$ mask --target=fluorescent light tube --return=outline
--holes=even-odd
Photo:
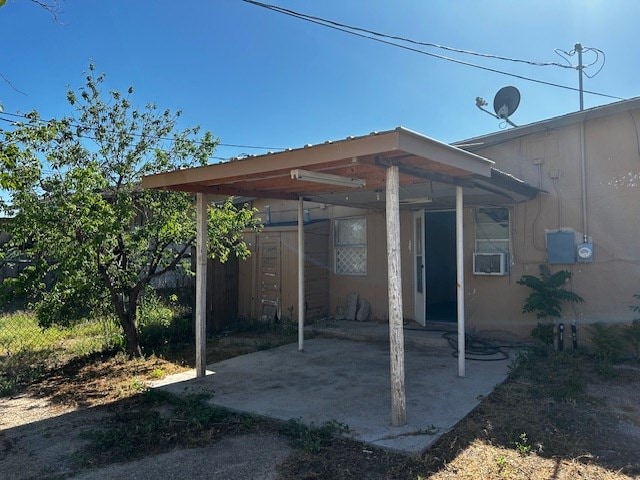
[[[292,179],[317,183],[356,188],[361,188],[366,185],[366,181],[362,179],[341,176],[330,174],[299,169],[295,169],[290,172]]]

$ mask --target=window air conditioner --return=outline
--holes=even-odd
[[[507,255],[504,253],[473,253],[473,271],[474,275],[507,275],[507,260],[506,262]]]

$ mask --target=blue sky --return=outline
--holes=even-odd
[[[294,147],[403,126],[443,141],[454,141],[499,130],[500,122],[475,108],[476,95],[490,102],[501,87],[514,84],[523,96],[512,122],[521,125],[578,110],[578,93],[487,72],[420,55],[297,20],[236,0],[62,0],[58,20],[28,0],[9,0],[0,10],[0,28],[4,35],[0,71],[22,94],[0,81],[0,101],[6,112],[26,112],[36,108],[45,119],[71,113],[64,96],[68,85],[75,89],[83,84],[83,73],[90,62],[107,75],[107,87],[124,91],[130,85],[135,87],[134,103],[141,107],[150,101],[163,108],[183,110],[182,127],[198,125],[213,132],[223,143],[277,147]],[[585,79],[585,89],[625,98],[639,96],[640,57],[634,49],[640,5],[636,0],[525,1],[453,0],[273,0],[274,5],[398,36],[485,53],[537,61],[561,61],[553,49],[571,50],[576,42],[605,51],[607,64],[594,79]],[[435,49],[425,50],[548,82],[577,87],[577,71],[553,67],[537,67],[459,55]],[[219,147],[216,155],[224,158],[244,153],[261,153],[247,148]],[[608,103],[614,100],[586,94],[585,108]]]

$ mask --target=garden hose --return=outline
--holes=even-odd
[[[509,354],[501,348],[503,347],[511,347],[503,345],[494,345],[489,342],[478,339],[465,332],[465,358],[469,360],[486,361],[502,361],[510,358]],[[452,355],[457,358],[458,354],[458,346],[457,333],[453,331],[440,328],[411,328],[405,327],[404,330],[421,331],[440,331],[444,332],[442,336],[449,344],[454,351]],[[495,358],[485,358],[493,356]]]
[[[499,346],[495,346],[488,342],[475,338],[468,334],[465,334],[465,358],[469,360],[484,361],[502,361],[510,358],[509,354],[503,350]],[[459,352],[458,347],[457,333],[453,332],[445,332],[443,336],[454,350],[452,355],[457,358]]]

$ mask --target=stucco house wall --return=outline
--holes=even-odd
[[[640,118],[640,109],[619,112],[606,116],[586,119],[584,129],[585,140],[587,228],[594,245],[594,262],[551,266],[552,270],[567,269],[573,274],[570,288],[585,298],[585,303],[566,307],[563,312],[566,321],[591,322],[618,322],[631,320],[634,316],[629,309],[633,294],[640,291],[640,147],[636,118]],[[507,278],[488,278],[466,274],[467,309],[471,327],[522,330],[536,324],[533,315],[523,316],[520,311],[527,289],[514,283],[522,274],[538,274],[538,265],[546,262],[545,230],[570,229],[576,232],[576,241],[581,241],[584,230],[582,216],[581,123],[555,127],[551,121],[547,129],[485,147],[473,148],[474,152],[495,160],[497,168],[510,173],[547,192],[528,202],[512,206],[511,270]],[[485,136],[488,143],[501,140],[497,134],[493,139]],[[466,246],[468,253],[472,247],[468,242]],[[513,322],[523,322],[522,328]]]
[[[588,234],[594,245],[594,262],[551,266],[552,271],[567,269],[574,275],[569,287],[585,298],[585,303],[564,307],[564,322],[613,322],[628,321],[634,317],[628,306],[633,302],[632,294],[640,292],[640,140],[637,122],[640,117],[640,101],[635,100],[611,108],[607,106],[580,114],[573,114],[460,142],[472,145],[464,148],[496,162],[495,167],[545,191],[528,202],[500,204],[510,210],[509,272],[504,276],[473,275],[472,268],[475,245],[475,208],[493,206],[464,203],[464,258],[466,323],[469,330],[506,330],[526,336],[537,321],[533,315],[524,315],[521,311],[528,289],[515,283],[524,274],[539,274],[539,265],[547,263],[546,232],[550,230],[570,230],[575,232],[576,243],[581,242],[584,231],[582,205],[581,122],[584,117],[587,222]],[[307,202],[304,206],[309,219],[329,219],[328,250],[328,315],[336,315],[338,305],[344,305],[348,293],[357,292],[372,304],[371,319],[388,320],[387,293],[385,219],[384,211],[352,208]],[[334,219],[365,216],[367,223],[367,275],[338,275],[334,267]],[[402,260],[403,312],[406,319],[414,319],[414,270],[411,240],[414,234],[411,209],[402,209],[400,239]],[[256,235],[250,234],[246,237],[255,255],[240,264],[240,313],[256,317],[251,298],[256,290],[256,279],[250,274],[256,270]],[[294,222],[297,218],[297,201],[259,200],[252,202],[264,221],[268,205],[271,222]],[[296,291],[289,292],[289,302],[297,309]]]

